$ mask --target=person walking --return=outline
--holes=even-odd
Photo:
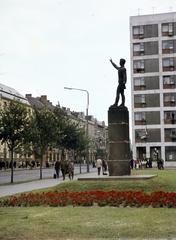
[[[102,161],[99,157],[96,161],[96,166],[98,171],[98,175],[100,175],[102,163]]]
[[[73,180],[74,176],[74,162],[73,161],[69,161],[68,165],[68,169],[69,179],[72,180]]]
[[[59,161],[57,160],[55,163],[56,179],[57,178],[59,178],[59,174],[61,165]]]
[[[104,158],[102,161],[102,167],[103,175],[107,175],[107,162]]]

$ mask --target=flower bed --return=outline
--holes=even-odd
[[[56,192],[50,192],[21,194],[18,196],[12,196],[6,199],[0,200],[0,207],[9,207],[9,206],[13,207],[17,206],[21,207],[46,206],[59,207],[71,205],[76,206],[103,206],[124,207],[128,207],[126,206],[133,207],[165,207],[172,208],[170,207],[176,208],[176,192],[164,192],[160,191],[158,192],[146,193],[141,191],[135,192],[137,191],[102,191],[96,190],[98,191],[74,192],[60,192],[54,191]]]

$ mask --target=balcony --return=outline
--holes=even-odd
[[[170,48],[166,49],[162,49],[162,54],[169,54],[173,53],[173,48]]]
[[[163,70],[164,72],[167,71],[174,71],[174,66],[172,65],[168,66],[163,66]]]
[[[164,124],[176,124],[176,119],[166,118],[164,120]]]
[[[140,120],[135,120],[135,125],[146,125],[146,120],[144,119]]]
[[[145,73],[145,69],[143,68],[137,68],[133,69],[134,73]]]
[[[146,102],[141,102],[139,103],[134,103],[134,107],[137,108],[145,108],[146,106]]]
[[[164,83],[163,86],[164,89],[174,89],[176,86],[175,82],[174,81],[169,83]]]
[[[134,90],[145,90],[146,89],[146,85],[144,84],[140,84],[142,85],[138,85],[134,86]]]
[[[175,105],[175,100],[174,99],[169,101],[164,101],[164,106],[175,106],[176,104]]]
[[[133,56],[144,56],[144,52],[145,54],[144,50],[139,50],[141,51],[133,51]]]

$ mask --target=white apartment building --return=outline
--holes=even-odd
[[[130,17],[130,40],[131,62],[132,102],[132,141],[133,159],[139,159],[148,158],[155,159],[154,149],[158,149],[159,157],[165,161],[165,165],[173,165],[176,160],[176,12],[171,12],[169,13],[134,16]]]

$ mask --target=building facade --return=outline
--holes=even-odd
[[[84,128],[86,132],[87,123],[88,125],[88,134],[90,141],[90,145],[88,150],[89,156],[89,162],[91,163],[95,160],[96,156],[98,150],[102,150],[106,152],[107,127],[106,127],[104,122],[97,121],[97,119],[92,116],[88,116],[88,119],[83,112],[76,112],[72,111],[68,108],[62,107],[62,110],[65,111],[71,121],[81,128]],[[18,100],[23,104],[27,106],[28,110],[31,114],[33,112],[33,108],[40,110],[45,107],[48,107],[51,111],[56,107],[61,107],[59,106],[55,106],[48,100],[47,95],[42,95],[38,97],[33,97],[32,94],[26,94],[24,98],[18,91],[10,87],[0,84],[0,109],[6,108],[11,100]],[[28,167],[32,161],[39,162],[40,158],[39,154],[36,152],[29,154],[21,154],[14,152],[14,160],[15,164],[14,167]],[[62,153],[61,149],[55,148],[49,148],[44,157],[44,166],[49,166],[53,164],[57,160],[61,160]],[[8,147],[6,143],[2,144],[0,142],[0,170],[3,168],[8,168],[10,165],[10,153]],[[68,160],[71,156],[71,152],[67,151],[66,157]],[[82,162],[85,160],[83,157]]]
[[[6,108],[11,100],[17,100],[26,106],[31,113],[32,109],[27,99],[28,98],[26,98],[13,88],[5,85],[4,84],[0,84],[0,109],[2,109]],[[0,141],[0,170],[2,166],[2,161],[3,163],[4,168],[6,168],[9,166],[10,160],[10,152],[6,143],[2,144]],[[19,163],[19,159],[24,159],[30,161],[33,159],[31,155],[27,156],[21,156],[18,153],[14,152],[14,161],[15,163]]]
[[[132,142],[133,158],[143,160],[141,159],[148,158],[155,159],[155,152],[157,149],[159,158],[163,159],[166,165],[172,165],[175,160],[176,162],[176,12],[169,13],[135,16],[130,17],[130,41],[131,63],[132,101]]]
[[[99,152],[103,152],[105,156],[106,155],[107,149],[107,128],[105,125],[104,121],[97,121],[97,119],[90,115],[89,117],[85,116],[84,112],[78,112],[72,111],[68,108],[64,107],[62,107],[62,109],[68,116],[71,121],[81,128],[85,129],[85,133],[88,124],[88,135],[90,142],[88,150],[88,154],[89,162],[92,163],[95,159],[98,151]],[[32,94],[26,94],[26,98],[31,105],[33,107],[39,110],[46,106],[51,110],[55,108],[55,106],[48,100],[47,95],[42,95],[38,97],[33,97]],[[54,162],[56,160],[61,160],[61,156],[62,152],[58,149],[53,149],[52,147],[44,157],[46,162],[50,164]],[[70,158],[72,153],[67,152],[66,157],[66,158]],[[59,107],[61,106],[56,106]]]

